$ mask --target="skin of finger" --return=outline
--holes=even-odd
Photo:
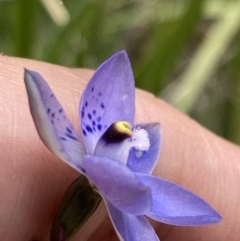
[[[74,126],[78,126],[77,116],[79,99],[86,84],[93,72],[88,70],[69,69],[44,63],[33,61],[1,56],[0,61],[1,72],[0,77],[0,112],[2,117],[0,127],[1,138],[0,187],[1,192],[0,207],[0,240],[20,240],[27,241],[37,240],[45,241],[49,240],[49,233],[52,220],[64,192],[70,183],[77,177],[78,173],[62,162],[46,149],[39,139],[29,112],[27,98],[23,80],[23,67],[40,72],[48,82],[63,105]],[[212,205],[224,218],[220,224],[203,227],[175,227],[152,222],[162,240],[200,240],[239,240],[238,231],[240,227],[240,208],[238,203],[240,199],[240,193],[238,185],[240,181],[239,148],[225,141],[206,130],[190,119],[162,101],[145,92],[138,90],[136,98],[136,122],[160,122],[163,130],[163,139],[161,156],[153,174],[175,182],[194,192],[202,197]],[[73,240],[117,240],[106,213],[103,203],[94,215]]]

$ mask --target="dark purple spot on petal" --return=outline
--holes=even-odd
[[[102,125],[98,124],[97,127],[100,132],[102,128]]]
[[[92,87],[91,89],[92,93],[94,91],[94,87]]]
[[[51,99],[54,95],[52,94],[50,95]]]
[[[71,135],[72,131],[72,130],[67,127],[66,126],[67,133],[68,131]]]
[[[88,132],[92,133],[93,132],[91,127],[88,125],[87,124],[86,128]]]
[[[94,121],[92,121],[92,125],[95,126],[96,124],[96,122]]]
[[[55,117],[55,113],[52,113],[51,117],[52,116],[53,119]]]
[[[60,108],[58,112],[61,113],[63,112],[63,109]]]
[[[96,113],[96,110],[93,110],[93,115],[97,114]]]
[[[51,109],[49,107],[47,110],[48,115],[50,113]]]
[[[101,117],[99,116],[97,119],[98,123],[99,122],[101,121]]]
[[[85,105],[86,108],[88,106],[88,102],[86,100]]]
[[[100,92],[98,92],[98,96],[102,96],[102,93]]]
[[[105,107],[105,106],[102,102],[101,104],[101,108],[104,109]]]
[[[83,134],[83,135],[87,136],[87,134],[85,130],[83,129],[82,128]]]
[[[95,132],[97,130],[93,127],[92,127]]]
[[[89,120],[93,119],[92,118],[91,114],[89,112],[88,115]]]
[[[63,137],[60,137],[61,140],[66,141],[67,139]]]
[[[75,137],[67,133],[66,132],[66,136],[70,138],[71,139],[78,141],[79,140]]]

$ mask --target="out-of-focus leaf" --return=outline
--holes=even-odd
[[[77,66],[86,66],[86,60],[91,63],[91,55],[95,55],[96,56],[100,51],[101,53],[101,43],[100,38],[101,34],[100,33],[102,28],[102,24],[105,19],[104,13],[102,12],[103,6],[102,2],[97,1],[93,1],[88,7],[88,8],[84,13],[84,22],[82,22],[80,26],[82,35],[85,40],[86,40],[87,44],[86,43],[86,48],[82,49],[82,51],[77,54],[76,59]],[[95,63],[96,65],[99,63]]]
[[[239,12],[240,6],[240,2],[230,1],[227,8],[223,9],[221,18],[219,20],[216,24],[212,26],[206,38],[202,44],[198,49],[189,66],[185,72],[182,76],[180,80],[179,85],[176,85],[175,91],[172,91],[170,102],[176,107],[184,112],[188,112],[193,106],[206,83],[211,75],[216,69],[221,58],[225,52],[234,36],[235,36],[240,27],[240,17]]]
[[[13,18],[16,19],[15,24],[15,54],[16,56],[25,57],[32,57],[32,47],[35,41],[35,37],[34,39],[36,28],[35,30],[36,15],[37,11],[38,1],[18,0],[16,2],[16,16]]]
[[[55,34],[54,39],[52,39],[51,43],[47,48],[45,51],[44,56],[44,60],[49,62],[58,63],[58,59],[60,54],[61,49],[66,43],[67,38],[68,40],[68,36],[71,32],[74,29],[79,27],[79,35],[81,35],[81,29],[79,25],[80,23],[84,21],[84,12],[90,7],[91,7],[87,0],[82,0],[78,10],[79,11],[74,11],[71,16],[70,22],[63,28],[59,28],[57,32]]]
[[[49,13],[50,15],[57,25],[62,26],[66,25],[68,22],[70,18],[69,14],[67,10],[64,6],[62,2],[58,0],[41,0],[43,4]]]
[[[239,46],[240,38],[240,34],[238,34],[236,41],[237,45],[235,58],[230,62],[229,67],[230,77],[229,81],[231,84],[231,95],[229,96],[229,100],[226,107],[225,120],[225,137],[230,140],[240,145],[240,66],[240,44]]]
[[[155,44],[153,49],[151,53],[147,53],[134,67],[136,75],[136,85],[141,88],[145,89],[152,92],[156,94],[165,86],[166,82],[165,83],[166,78],[172,69],[175,62],[183,47],[186,43],[189,37],[194,30],[201,16],[203,0],[197,1],[190,1],[188,8],[186,12],[180,20],[175,25],[166,25],[164,30],[161,24],[156,26],[154,30],[155,30],[153,37],[149,37]]]

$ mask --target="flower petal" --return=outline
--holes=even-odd
[[[114,227],[120,240],[123,241],[159,241],[159,240],[153,228],[148,221],[144,216],[136,216],[125,213],[124,213],[113,206],[108,202],[106,202],[107,204],[108,211]]]
[[[151,204],[151,194],[150,189],[141,183],[135,173],[133,172],[123,164],[117,161],[110,159],[102,157],[91,155],[87,155],[83,157],[84,168],[87,176],[94,184],[98,189],[101,195],[107,199],[113,205],[119,209],[125,212],[130,213],[134,215],[140,215],[150,210]]]
[[[25,70],[24,78],[28,96],[30,109],[36,128],[41,139],[46,146],[54,153],[64,161],[72,167],[81,172],[82,172],[81,165],[82,167],[82,158],[85,152],[83,145],[79,141],[79,139],[70,122],[67,118],[63,109],[61,105],[55,96],[50,88],[41,75],[36,72],[28,70]]]
[[[112,123],[122,120],[133,124],[135,111],[135,94],[134,79],[130,63],[127,55],[125,51],[121,51],[114,55],[106,61],[98,68],[88,84],[81,99],[79,110],[80,124],[86,148],[88,153],[93,153],[98,140],[100,137]]]
[[[158,123],[151,123],[147,124],[139,124],[134,127],[137,128],[144,129],[148,134],[148,138],[150,143],[149,148],[149,150],[143,151],[142,151],[135,147],[131,149],[129,155],[127,163],[127,165],[132,171],[140,173],[144,173],[148,174],[152,173],[153,170],[159,158],[160,153],[161,141],[161,131],[160,124]]]
[[[203,225],[220,222],[221,218],[219,214],[208,204],[204,200],[187,190],[171,182],[155,177],[143,174],[137,174],[142,182],[151,188],[152,192],[152,199],[153,201],[151,211],[146,213],[146,215],[158,221],[172,225],[187,226]]]

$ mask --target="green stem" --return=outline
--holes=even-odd
[[[16,12],[15,33],[15,55],[21,57],[31,57],[32,55],[32,48],[34,41],[34,31],[36,27],[35,24],[35,13],[37,2],[36,0],[28,1],[30,0],[17,0],[16,3]]]

